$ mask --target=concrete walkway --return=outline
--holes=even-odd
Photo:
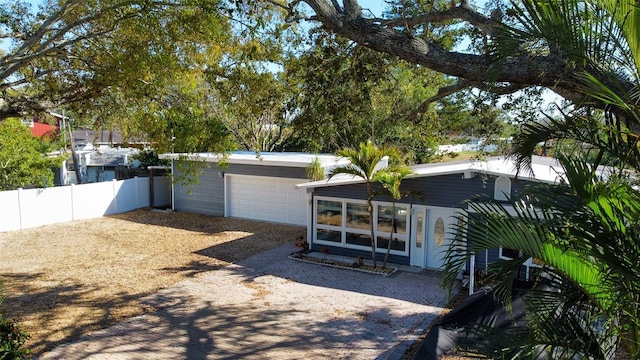
[[[104,330],[89,335],[77,342],[61,346],[43,355],[41,359],[399,359],[406,349],[441,311],[447,297],[439,287],[440,277],[432,273],[399,271],[388,277],[305,263],[287,259],[287,255],[296,250],[292,245],[285,246],[259,254],[236,264],[185,281],[142,300],[161,309],[151,314],[140,316]]]

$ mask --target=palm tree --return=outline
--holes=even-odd
[[[516,216],[511,216],[503,205],[493,202],[469,204],[473,214],[465,218],[457,230],[465,235],[466,250],[460,252],[453,244],[447,252],[444,283],[450,287],[468,259],[488,249],[505,248],[517,249],[524,256],[492,265],[492,286],[508,305],[512,292],[512,280],[518,276],[521,266],[532,258],[539,267],[536,280],[550,287],[524,292],[528,310],[528,325],[526,331],[506,337],[486,328],[475,329],[492,340],[486,348],[473,350],[492,357],[521,358],[543,354],[550,358],[608,358],[621,344],[634,359],[640,359],[640,275],[637,268],[640,258],[640,193],[636,189],[640,160],[638,128],[640,123],[640,34],[637,29],[640,22],[640,8],[630,2],[611,0],[563,0],[545,1],[523,0],[510,11],[517,23],[496,35],[494,46],[495,61],[541,45],[551,52],[561,52],[586,69],[582,75],[567,80],[582,98],[559,119],[551,118],[526,125],[514,144],[514,155],[524,171],[530,166],[530,156],[537,144],[551,140],[556,144],[576,144],[579,150],[560,158],[567,181],[558,185],[539,185],[529,190],[529,202],[510,201]],[[601,176],[595,169],[606,160],[617,171]],[[625,84],[614,79],[628,79]],[[612,79],[604,83],[598,79]]]
[[[404,165],[398,165],[378,175],[377,180],[383,189],[375,194],[383,194],[392,198],[392,207],[391,230],[383,263],[382,268],[386,268],[387,263],[391,248],[395,226],[396,202],[404,196],[408,196],[409,192],[403,191],[400,190],[400,185],[405,178],[413,173],[411,169]]]
[[[377,180],[378,176],[385,171],[385,167],[380,166],[385,157],[389,158],[388,162],[392,162],[399,158],[399,152],[392,148],[378,147],[370,142],[360,144],[358,149],[349,148],[338,150],[337,155],[350,161],[348,165],[339,166],[332,169],[329,174],[329,179],[339,174],[345,174],[354,176],[363,179],[365,183],[369,218],[371,242],[372,261],[374,267],[377,267],[376,256],[376,245],[374,219],[374,211],[372,202],[374,195],[372,186]]]
[[[492,334],[485,329],[484,335],[492,339],[491,347],[477,350],[487,356],[498,349],[514,358],[528,357],[543,348],[554,354],[562,354],[567,358],[585,355],[598,359],[606,358],[613,352],[616,339],[624,342],[631,354],[637,354],[638,304],[640,285],[640,276],[636,270],[640,255],[637,245],[640,238],[640,193],[623,179],[601,179],[590,164],[578,159],[563,159],[562,164],[567,173],[567,182],[559,185],[538,185],[528,189],[529,199],[528,203],[512,200],[509,205],[515,210],[515,216],[509,214],[505,206],[496,202],[473,202],[469,204],[473,212],[459,229],[467,242],[466,250],[462,253],[453,246],[448,249],[445,268],[445,282],[450,285],[469,259],[489,249],[503,248],[518,249],[522,256],[515,259],[492,264],[490,281],[496,291],[508,305],[513,289],[513,280],[519,276],[521,267],[532,259],[539,268],[537,282],[548,284],[549,289],[530,291],[525,297],[530,317],[528,331],[517,337]]]

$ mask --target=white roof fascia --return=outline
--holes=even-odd
[[[512,178],[518,177],[518,178],[541,182],[552,183],[557,183],[562,177],[562,168],[558,162],[554,162],[557,166],[539,164],[535,163],[536,158],[532,164],[533,175],[529,173],[518,173],[515,164],[512,160],[501,157],[494,157],[483,161],[477,160],[461,162],[442,163],[421,165],[412,167],[413,173],[406,178],[430,177],[457,174],[483,173],[488,175],[505,176]],[[297,188],[311,188],[361,183],[365,182],[361,178],[352,176],[344,177],[337,176],[329,180],[323,180],[296,185]]]
[[[160,159],[178,160],[197,161],[212,162],[216,163],[221,161],[225,161],[230,164],[262,165],[267,166],[298,167],[308,167],[315,158],[317,157],[323,167],[331,167],[345,163],[344,161],[339,158],[332,155],[322,155],[291,153],[258,153],[245,154],[231,153],[225,158],[224,154],[214,153],[178,154],[176,153],[158,155]]]

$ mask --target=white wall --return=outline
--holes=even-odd
[[[76,220],[95,218],[107,215],[126,212],[135,209],[149,206],[149,177],[124,180],[47,188],[29,189],[22,189],[0,192],[0,232],[25,229],[51,224]],[[155,204],[162,205],[170,203],[170,180],[164,176],[154,177],[154,184]]]

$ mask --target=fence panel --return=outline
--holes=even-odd
[[[51,224],[75,220],[97,218],[106,215],[125,212],[150,205],[149,192],[149,177],[123,180],[57,187],[42,189],[23,189],[0,192],[0,232],[24,229]],[[170,180],[164,176],[156,176],[154,182],[155,205],[161,205],[170,204]]]
[[[115,203],[109,210],[109,214],[121,213],[133,210],[140,207],[137,194],[138,192],[138,188],[137,184],[140,178],[136,178],[123,181],[113,181],[113,187]],[[147,204],[144,206],[148,206],[148,202]]]
[[[0,192],[0,232],[16,230],[21,229],[20,211],[19,194],[19,190],[8,191]]]
[[[73,220],[73,211],[71,197],[71,187],[51,187],[53,188],[23,189],[19,189],[21,225],[23,229],[31,228],[51,224],[65,222]]]
[[[138,178],[138,193],[137,191],[138,201],[140,205],[141,203],[140,207],[145,207],[150,206],[149,189],[150,185],[150,181],[149,177],[140,177],[142,178]]]
[[[73,202],[74,218],[75,220],[95,218],[103,216],[110,213],[111,206],[115,207],[114,203],[115,199],[113,189],[113,185],[111,181],[107,182],[103,182],[78,185],[72,185],[69,187],[73,189]]]

